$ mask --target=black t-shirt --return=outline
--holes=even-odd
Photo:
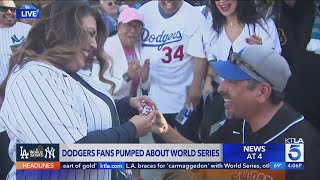
[[[305,120],[303,116],[287,104],[284,104],[268,123],[258,131],[253,133],[249,124],[242,119],[227,119],[224,125],[217,131],[209,136],[204,142],[207,143],[235,143],[258,144],[263,144],[272,143],[276,144],[280,143],[284,144],[286,138],[302,138],[304,142],[304,170],[302,171],[295,170],[287,171],[286,175],[287,179],[320,179],[320,173],[317,172],[318,168],[318,163],[320,163],[320,133],[318,129],[313,126],[310,122]]]

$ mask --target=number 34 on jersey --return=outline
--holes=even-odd
[[[177,49],[175,50],[173,49],[169,46],[164,46],[161,50],[165,52],[165,56],[166,57],[162,58],[162,62],[164,63],[168,63],[172,62],[172,60],[176,59],[180,61],[182,61],[184,57],[183,45],[179,45]]]

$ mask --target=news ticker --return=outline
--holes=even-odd
[[[151,168],[158,169],[188,169],[191,167],[197,169],[199,164],[199,169],[304,169],[304,145],[302,140],[294,140],[284,144],[133,144],[44,144],[17,144],[16,149],[16,168],[28,170],[37,169],[70,169],[74,168],[78,169],[86,168],[88,164],[97,169],[103,169],[101,165],[104,164],[109,165],[113,163],[127,169],[147,169]],[[80,165],[76,167],[77,163],[82,165]]]
[[[201,169],[206,170],[210,169],[214,170],[223,169],[245,169],[278,170],[304,170],[304,163],[297,163],[275,162],[241,162],[243,163],[237,162],[48,162],[42,161],[44,162],[16,162],[16,170],[49,170],[72,169],[99,169],[103,170],[126,169],[186,169],[184,170]]]

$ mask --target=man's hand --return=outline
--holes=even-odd
[[[150,133],[151,128],[153,124],[156,120],[157,111],[152,111],[146,116],[139,116],[137,115],[131,118],[130,121],[135,125],[137,132],[137,138],[146,135],[149,131]]]
[[[202,89],[201,85],[204,79],[207,67],[207,63],[206,59],[203,58],[193,57],[194,69],[193,71],[194,75],[191,85],[188,90],[187,93],[187,105],[191,106],[191,103],[193,107],[196,108],[199,103],[202,96]]]
[[[166,143],[194,143],[189,140],[185,138],[177,131],[170,126],[167,122],[163,116],[160,112],[152,111],[157,113],[155,122],[152,124],[151,131],[154,133],[159,135],[164,139]]]
[[[142,103],[143,100],[148,101],[152,101],[150,102],[154,103],[149,97],[145,96],[137,96],[139,97],[134,97],[130,98],[130,106],[131,108],[136,110],[140,112],[143,110]]]
[[[156,119],[152,125],[151,130],[153,133],[158,134],[162,134],[167,132],[168,128],[168,124],[166,120],[163,115],[159,112],[157,112],[156,117]]]
[[[213,92],[213,88],[211,83],[213,79],[212,76],[208,75],[206,78],[205,83],[203,89],[203,94],[212,94]]]
[[[200,87],[193,85],[192,84],[189,88],[187,96],[187,106],[188,104],[190,108],[192,103],[192,107],[195,109],[200,102],[200,100],[202,96],[202,91]]]

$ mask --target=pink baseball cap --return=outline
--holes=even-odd
[[[123,22],[123,23],[127,23],[131,21],[136,20],[141,21],[143,24],[143,16],[138,10],[134,8],[129,7],[125,9],[120,13],[118,20],[118,23]]]

